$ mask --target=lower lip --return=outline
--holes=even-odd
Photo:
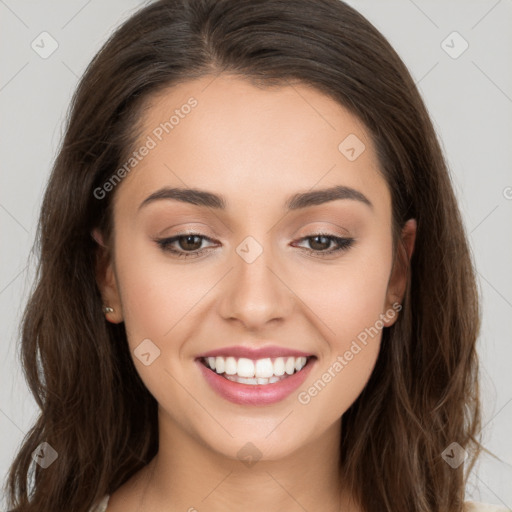
[[[214,391],[227,400],[234,403],[244,405],[267,405],[276,403],[283,400],[296,390],[304,382],[316,361],[312,357],[301,371],[297,372],[281,381],[272,384],[260,385],[250,385],[231,381],[223,377],[206,367],[200,360],[196,360],[201,372]]]

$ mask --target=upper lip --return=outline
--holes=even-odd
[[[225,357],[245,358],[255,360],[267,358],[288,357],[310,357],[312,354],[293,349],[281,347],[273,345],[255,348],[244,346],[234,346],[217,349],[203,353],[197,356],[197,358],[216,357],[218,356]]]

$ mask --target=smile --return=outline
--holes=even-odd
[[[205,380],[209,386],[217,395],[230,402],[241,405],[270,405],[284,400],[303,384],[312,369],[317,358],[313,356],[291,356],[255,359],[243,357],[224,356],[197,357],[196,362]]]
[[[226,357],[219,356],[203,358],[202,361],[205,366],[225,378],[231,381],[248,385],[265,385],[277,383],[302,370],[307,363],[309,357],[288,357],[266,358],[255,360],[244,358]]]

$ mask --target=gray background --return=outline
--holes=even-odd
[[[477,267],[483,306],[482,331],[479,343],[482,371],[484,445],[501,460],[483,454],[468,486],[467,498],[512,506],[512,384],[510,367],[512,351],[512,240],[511,233],[512,201],[512,0],[445,1],[425,0],[353,0],[348,1],[381,30],[402,57],[417,82],[435,125],[450,167]],[[3,334],[0,346],[0,475],[2,480],[21,441],[37,415],[35,404],[23,379],[17,356],[18,325],[34,274],[34,257],[29,259],[43,190],[59,145],[70,99],[80,75],[112,30],[144,4],[135,0],[53,0],[43,1],[0,0],[0,52],[2,60],[0,79],[0,105],[2,120],[0,127],[0,320]],[[43,59],[30,45],[45,30],[59,43],[56,52]],[[464,39],[469,45],[466,51],[454,58],[464,47]],[[456,30],[462,37],[450,36]]]

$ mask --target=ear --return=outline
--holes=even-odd
[[[398,241],[397,248],[386,295],[386,311],[392,310],[395,311],[396,303],[401,304],[403,300],[407,286],[407,282],[409,278],[409,267],[415,244],[417,228],[417,223],[415,219],[409,219],[401,230],[401,240]],[[392,326],[398,317],[398,314],[393,314],[392,318],[385,318],[384,323],[386,327]],[[395,308],[392,307],[395,303]]]
[[[102,297],[103,305],[111,308],[115,311],[105,313],[106,320],[112,323],[119,323],[123,321],[122,309],[116,276],[114,270],[114,266],[109,248],[105,245],[103,235],[96,227],[90,234],[98,244],[96,256],[96,266],[95,270],[96,276],[96,281]]]

